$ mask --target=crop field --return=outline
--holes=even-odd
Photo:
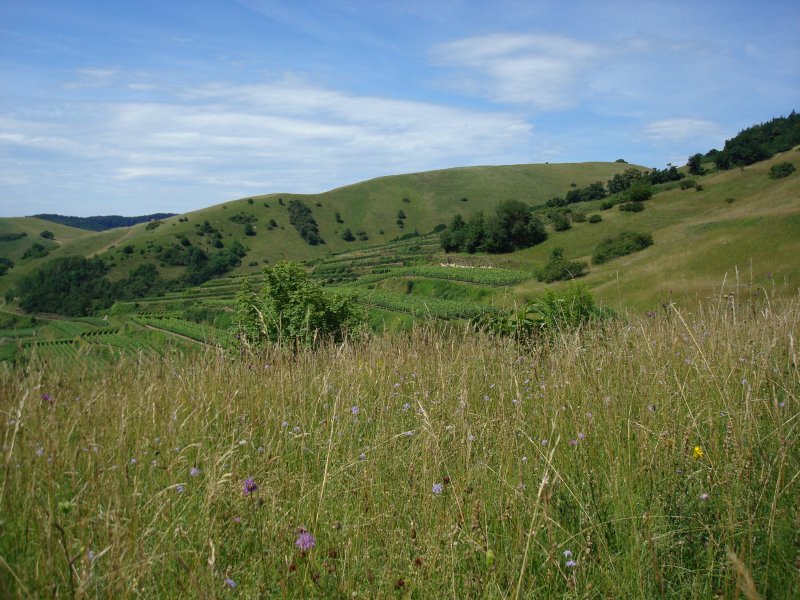
[[[429,327],[295,352],[273,349],[260,356],[223,355],[216,351],[164,355],[121,353],[112,361],[73,360],[57,370],[36,358],[24,366],[0,365],[4,476],[0,485],[0,594],[4,597],[240,597],[690,598],[735,597],[792,598],[800,595],[797,555],[800,483],[800,364],[795,343],[800,333],[800,299],[771,298],[748,303],[723,298],[692,311],[628,317],[519,344],[477,334],[462,327]],[[47,342],[48,351],[92,353],[71,343]]]

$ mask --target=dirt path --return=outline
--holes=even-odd
[[[113,246],[117,245],[130,236],[133,232],[133,226],[128,227],[126,233],[120,237],[106,245],[90,253],[85,256],[87,258],[91,258],[100,254],[108,250]]]
[[[220,348],[218,346],[183,335],[172,331],[147,324],[148,325],[139,325],[149,329],[168,334],[191,342],[197,344],[203,345],[209,348],[218,349]]]

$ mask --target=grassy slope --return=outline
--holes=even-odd
[[[445,222],[456,212],[469,214],[478,210],[491,210],[498,201],[513,198],[540,204],[555,195],[564,195],[572,182],[580,187],[599,180],[603,181],[631,166],[625,163],[592,163],[469,167],[379,178],[315,195],[275,194],[253,197],[253,205],[243,198],[166,219],[158,229],[147,230],[145,224],[95,233],[69,228],[82,233],[80,239],[53,251],[51,256],[105,254],[115,258],[111,278],[121,277],[141,263],[153,260],[152,254],[138,254],[151,241],[154,245],[175,243],[177,235],[185,235],[195,244],[213,253],[208,237],[197,237],[195,225],[207,220],[223,233],[224,239],[240,239],[250,250],[242,265],[235,273],[255,272],[259,267],[249,265],[254,261],[302,260],[335,252],[370,246],[414,230],[429,231],[438,223]],[[293,198],[302,199],[312,210],[326,244],[314,247],[305,243],[289,222],[286,204]],[[230,221],[230,217],[240,212],[256,215],[257,236],[244,236],[243,226]],[[0,293],[11,286],[16,279],[43,261],[35,261],[30,266],[16,269],[0,280]],[[346,226],[354,232],[364,229],[370,237],[369,241],[344,242],[339,236]],[[36,219],[27,219],[48,225],[35,231],[36,237],[41,229],[48,228],[59,236],[58,225]],[[395,224],[399,208],[407,215],[405,230]],[[137,251],[132,255],[122,255],[121,247],[133,244]],[[275,219],[280,229],[267,231],[269,219]],[[335,223],[336,212],[341,214],[345,224]],[[179,222],[180,217],[187,217],[189,222]],[[283,198],[284,206],[279,205],[278,198]],[[0,218],[0,223],[13,220]]]
[[[796,174],[778,181],[767,176],[771,164],[790,159],[800,168],[800,152],[790,151],[742,170],[738,169],[697,178],[704,187],[702,191],[676,189],[658,194],[646,204],[646,210],[640,213],[621,212],[616,208],[600,212],[604,220],[599,224],[579,223],[567,232],[552,233],[546,243],[507,257],[512,264],[528,268],[545,263],[554,247],[563,247],[568,258],[590,261],[593,249],[602,239],[627,229],[654,233],[654,245],[644,251],[597,266],[591,266],[591,272],[585,279],[597,296],[613,306],[629,306],[644,310],[656,309],[662,302],[676,301],[690,303],[717,293],[725,278],[729,284],[735,284],[738,270],[741,294],[751,283],[791,295],[796,293],[800,282],[800,177]],[[543,290],[546,285],[532,281],[516,287],[513,300],[520,302],[530,299]],[[597,213],[598,202],[588,204]],[[725,201],[734,197],[733,204]]]
[[[0,411],[5,417],[5,475],[0,486],[2,597],[184,598],[188,597],[383,598],[741,598],[727,549],[744,563],[761,598],[798,598],[800,582],[796,573],[798,506],[798,364],[792,340],[800,334],[798,299],[776,302],[771,311],[741,301],[738,310],[753,317],[739,320],[726,304],[691,319],[637,317],[559,337],[556,343],[527,347],[471,335],[442,336],[429,329],[303,352],[222,361],[217,354],[173,358],[132,356],[102,367],[71,360],[61,370],[38,364],[0,370]],[[304,555],[294,544],[301,526],[316,538],[316,547]],[[259,487],[252,495],[242,493],[248,477]]]

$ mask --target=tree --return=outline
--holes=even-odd
[[[344,241],[350,242],[355,241],[355,238],[352,232],[349,228],[347,228],[342,232],[341,237]]]
[[[233,326],[233,332],[240,347],[245,350],[256,350],[264,348],[270,341],[290,346],[312,346],[327,338],[339,342],[350,332],[357,331],[364,322],[364,315],[349,297],[338,294],[326,294],[320,285],[311,278],[300,264],[289,262],[282,262],[264,269],[265,283],[260,296],[254,293],[248,284],[236,296],[236,314]]]
[[[690,175],[702,175],[704,172],[701,162],[702,158],[702,154],[698,153],[689,157],[688,162],[688,167]]]
[[[50,240],[54,239],[54,235],[51,231],[47,230],[43,230],[39,235],[43,238],[46,239],[50,239]]]
[[[404,219],[407,217],[402,209],[399,209],[397,215],[397,219]]]

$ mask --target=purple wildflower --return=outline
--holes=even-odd
[[[289,425],[290,424],[286,421],[284,421],[281,423],[281,427],[284,429],[288,427]]]
[[[577,439],[573,439],[568,442],[570,446],[577,446],[579,442],[578,441]]]
[[[352,406],[350,410],[351,414],[355,416],[358,415],[360,411],[358,406]]]
[[[543,446],[547,446],[549,442],[548,439],[542,439],[541,441],[541,445]]]
[[[237,524],[241,523],[241,517],[238,516],[233,518],[233,522],[237,523]]]
[[[237,586],[236,582],[230,578],[225,578],[224,580],[224,584],[230,588],[234,590]]]
[[[366,454],[362,453],[359,456],[359,460],[364,461],[368,458],[367,457]]]
[[[199,476],[201,472],[199,468],[195,467],[192,467],[189,473],[191,477],[195,477]]]
[[[53,399],[52,398],[48,393],[44,393],[43,395],[42,393],[42,400],[43,400],[52,404],[53,403]]]
[[[443,489],[443,484],[441,483],[435,483],[432,487],[432,493],[435,495],[439,495],[442,493]]]
[[[177,493],[184,493],[185,489],[185,486],[181,484],[178,484],[175,489]]]
[[[302,551],[307,551],[313,548],[316,544],[316,540],[313,535],[304,528],[301,527],[298,531],[299,531],[299,535],[295,542],[295,546],[296,546]]]
[[[93,563],[96,557],[96,553],[92,550],[90,548],[87,552],[87,557],[90,562]]]
[[[586,434],[582,432],[579,432],[577,437],[578,437],[579,440],[583,440],[586,438]]]
[[[249,478],[244,481],[243,487],[243,491],[244,495],[248,495],[254,492],[258,489],[258,486],[253,478]]]
[[[572,557],[573,555],[572,551],[568,549],[563,551],[563,556],[568,559]]]
[[[411,405],[408,403],[404,403],[402,409],[403,411],[407,411],[410,409]]]
[[[565,566],[569,568],[574,568],[578,565],[577,564],[573,559],[572,561],[571,559],[566,561]]]

